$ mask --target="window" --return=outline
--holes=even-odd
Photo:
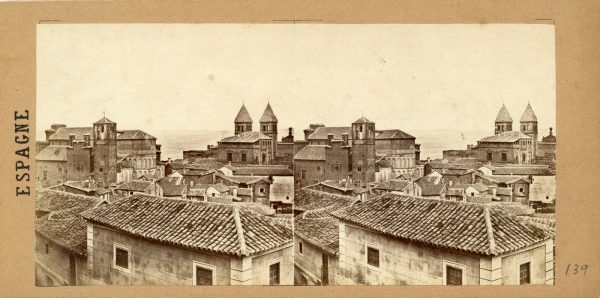
[[[103,167],[99,167],[99,172],[103,172]]]
[[[193,262],[193,266],[194,270],[193,275],[194,285],[213,285],[216,274],[215,267],[216,266],[198,262]]]
[[[493,156],[491,152],[488,152],[487,155],[487,160],[490,161],[492,160],[492,156]]]
[[[122,271],[129,272],[130,268],[130,248],[120,244],[114,243],[113,250],[113,268],[117,269]]]
[[[227,161],[232,161],[232,153],[227,153]]]
[[[367,245],[367,264],[371,266],[378,267],[379,267],[379,249],[372,247]]]
[[[502,157],[501,155],[502,158],[502,161],[507,161],[507,153],[502,153]]]
[[[247,157],[246,153],[242,153],[241,156],[242,163],[243,162],[245,162],[247,158]]]
[[[299,254],[301,254],[302,256],[303,252],[303,244],[300,240],[298,243],[299,243]]]
[[[359,131],[362,132],[363,130],[362,124],[360,127],[359,125]]]
[[[321,169],[320,166],[317,166],[316,169],[318,171],[322,170]]]
[[[261,187],[260,189],[259,187],[259,192],[262,194],[266,193],[265,192],[265,188]]]
[[[279,285],[280,283],[280,262],[278,262],[269,265],[269,285]]]
[[[360,172],[362,168],[360,167],[362,166],[358,166],[357,168],[357,172],[358,170]]]
[[[210,195],[213,197],[215,197],[215,193],[214,192]]]
[[[462,270],[458,268],[448,265],[446,267],[446,285],[462,285]]]
[[[47,180],[48,173],[45,169],[43,172],[43,180]]]
[[[45,243],[45,254],[49,254],[49,244],[47,243]]]
[[[301,173],[301,179],[306,179],[306,170],[302,170]]]
[[[519,272],[520,285],[525,285],[530,284],[530,262],[526,262],[519,265]]]
[[[520,187],[519,190],[519,192],[523,193],[524,192],[524,188],[522,187]]]
[[[475,196],[475,193],[473,192],[471,192],[471,196]]]

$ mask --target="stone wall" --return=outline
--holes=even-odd
[[[37,172],[38,182],[40,186],[45,187],[53,186],[66,181],[67,179],[67,161],[47,161],[37,160]],[[44,180],[44,171],[46,174]]]
[[[339,268],[337,278],[338,284],[381,285],[444,285],[444,261],[463,265],[465,277],[464,284],[479,284],[480,260],[478,256],[458,253],[401,240],[363,229],[356,226],[340,222],[340,245]],[[366,264],[366,243],[379,249],[380,263],[379,269]]]

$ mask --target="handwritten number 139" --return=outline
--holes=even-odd
[[[570,272],[572,275],[576,275],[581,272],[583,272],[584,277],[586,273],[588,268],[588,265],[586,264],[581,265],[577,264],[568,264],[565,275],[569,275]]]

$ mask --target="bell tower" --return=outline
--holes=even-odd
[[[520,122],[520,131],[525,134],[532,138],[532,146],[533,156],[534,159],[537,153],[538,133],[538,123],[537,118],[529,102],[527,106],[521,117]]]
[[[272,141],[271,140],[273,158],[277,157],[276,156],[277,150],[278,130],[277,126],[278,120],[273,111],[269,103],[268,103],[260,119],[260,132],[270,137]]]
[[[495,135],[508,131],[512,131],[512,126],[513,120],[504,104],[503,104],[500,110],[497,115],[495,122],[495,127],[494,131]]]
[[[245,132],[252,131],[252,125],[253,121],[244,104],[243,104],[238,113],[234,121],[235,128],[234,129],[234,135],[238,135]]]
[[[110,120],[104,116],[104,117],[93,124],[94,145],[93,150],[93,173],[96,180],[106,186],[117,181],[117,169],[116,165],[117,161],[117,130],[116,123]]]
[[[367,186],[369,182],[375,182],[375,161],[376,157],[375,150],[375,123],[364,117],[364,116],[352,123],[352,148],[351,150],[352,176],[354,180],[359,181],[361,186]]]

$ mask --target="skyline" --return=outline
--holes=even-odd
[[[87,126],[101,117],[104,109],[109,118],[119,123],[119,129],[138,128],[157,135],[166,130],[233,130],[233,118],[244,102],[254,121],[258,121],[268,101],[279,119],[280,132],[291,125],[297,135],[311,123],[323,123],[329,126],[347,126],[362,115],[376,122],[378,129],[398,128],[407,131],[444,129],[467,130],[493,128],[493,120],[504,102],[516,124],[529,101],[538,117],[540,135],[546,135],[550,126],[556,131],[554,44],[554,27],[546,25],[195,25],[188,24],[137,25],[38,25],[38,83],[37,118],[38,132],[57,122],[73,126]]]

